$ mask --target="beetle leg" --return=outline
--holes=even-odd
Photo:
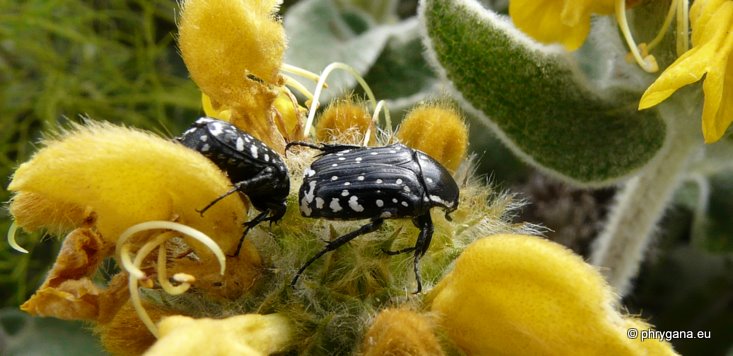
[[[300,146],[307,147],[318,150],[322,151],[324,153],[331,153],[349,149],[361,149],[364,147],[356,145],[336,144],[314,144],[306,142],[297,141],[287,143],[285,150],[287,152],[288,149],[293,146]]]
[[[234,187],[225,193],[218,197],[208,204],[202,209],[196,209],[196,210],[201,216],[210,208],[218,202],[228,196],[240,190],[239,189],[236,185]]]
[[[245,229],[238,243],[236,250],[234,254],[227,257],[237,257],[239,254],[244,240],[249,230],[253,228],[263,221],[267,220],[267,215],[271,213],[269,209],[264,211],[259,214],[254,218],[248,222],[244,223]]]
[[[233,188],[228,191],[222,195],[218,197],[211,202],[202,209],[196,211],[203,215],[210,208],[221,200],[234,193],[238,191],[245,193],[251,187],[260,183],[265,182],[269,182],[273,178],[273,174],[269,172],[261,172],[252,178],[247,180],[235,183]]]
[[[311,258],[300,268],[291,282],[291,287],[294,287],[301,274],[314,262],[325,254],[336,249],[359,236],[377,230],[382,224],[384,220],[383,218],[375,218],[370,222],[356,230],[339,237],[334,240],[327,243],[325,248]]]
[[[383,253],[387,254],[388,255],[395,255],[412,252],[413,251],[417,248],[413,247],[408,247],[410,248],[406,248],[398,250],[390,250],[382,249]]]
[[[308,147],[314,149],[321,150],[321,146],[319,145],[301,141],[294,141],[286,144],[285,149],[286,154],[287,152],[291,147],[296,146]]]
[[[413,222],[421,230],[414,247],[414,272],[416,277],[417,289],[413,294],[417,294],[421,292],[422,288],[421,278],[419,270],[419,261],[421,257],[423,257],[430,245],[434,229],[432,221],[429,212],[421,216],[415,218]]]

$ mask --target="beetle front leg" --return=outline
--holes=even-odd
[[[314,144],[306,142],[299,141],[295,141],[287,144],[285,149],[286,153],[290,147],[296,146],[300,146],[307,147],[321,151],[324,153],[331,153],[349,149],[359,149],[364,148],[358,145],[336,144]]]
[[[263,182],[267,182],[275,176],[270,172],[261,172],[250,179],[243,181],[235,183],[233,188],[228,191],[222,195],[218,197],[211,202],[202,209],[196,211],[202,216],[207,210],[220,201],[230,195],[238,191],[242,192],[246,192],[250,187],[254,186]]]
[[[253,228],[263,221],[267,220],[271,210],[265,210],[259,214],[254,218],[248,222],[244,223],[245,229],[238,243],[236,250],[234,254],[227,257],[237,257],[239,254],[244,240],[249,230]]]

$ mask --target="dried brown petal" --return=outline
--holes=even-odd
[[[102,239],[100,235],[90,228],[80,228],[71,232],[64,241],[58,257],[47,278],[37,292],[21,306],[22,310],[34,315],[45,316],[51,316],[63,319],[78,320],[95,320],[99,317],[100,303],[100,296],[105,295],[104,299],[110,297],[106,295],[107,290],[94,284],[90,278],[96,271],[102,260],[111,253],[113,246]],[[111,295],[119,295],[119,291],[115,290]]]

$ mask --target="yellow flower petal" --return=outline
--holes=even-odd
[[[232,115],[231,110],[227,109],[220,110],[214,107],[214,104],[209,96],[202,92],[202,107],[206,116],[229,122],[231,121],[231,117]]]
[[[590,30],[590,13],[609,14],[614,12],[613,1],[606,0],[602,1],[576,0],[547,0],[543,1],[529,0],[511,0],[509,6],[509,13],[515,25],[521,30],[539,42],[548,43],[560,43],[569,51],[575,50],[583,44]]]
[[[618,355],[641,354],[650,347],[643,343],[659,343],[660,354],[675,354],[670,345],[656,340],[641,341],[627,338],[627,320],[617,310],[617,299],[601,275],[578,256],[560,245],[537,237],[517,235],[495,235],[474,242],[459,256],[453,271],[443,279],[429,296],[432,301],[431,309],[441,315],[440,322],[450,338],[467,354],[481,355],[496,354],[537,355]]]
[[[703,84],[703,89],[705,96],[702,117],[703,134],[706,144],[718,141],[722,136],[731,122],[730,116],[726,117],[720,106],[725,106],[727,112],[733,103],[730,92],[730,87],[733,83],[731,69],[733,61],[731,54],[733,50],[733,16],[733,2],[729,1],[721,7],[714,18],[710,20],[709,26],[719,28],[722,33],[727,28],[727,34],[723,44],[709,61],[710,62],[707,74]]]
[[[709,21],[714,17],[715,9],[717,9],[724,3],[731,0],[695,0],[690,8],[689,14],[692,32],[691,36],[692,38],[692,44],[696,46],[703,43],[704,41],[702,37]]]
[[[53,224],[64,219],[58,217],[38,215],[56,211],[45,206],[59,204],[64,207],[78,207],[78,211],[90,211],[85,216],[92,216],[97,220],[91,221],[106,241],[115,242],[122,231],[135,224],[152,220],[176,220],[203,232],[216,240],[225,252],[237,245],[246,213],[246,207],[238,196],[227,197],[210,209],[202,217],[197,211],[231,188],[231,184],[225,174],[201,154],[181,145],[145,132],[104,123],[90,123],[85,126],[78,126],[54,140],[48,140],[45,147],[17,169],[7,190],[17,192],[17,200],[24,202],[23,195],[32,195],[40,208],[30,204],[11,204],[10,209],[19,227],[28,228],[27,222],[33,222],[32,228],[42,227],[41,221]],[[207,256],[208,249],[196,249]],[[199,244],[191,242],[195,249]],[[51,230],[59,230],[51,225]]]
[[[713,44],[709,44],[699,48],[694,48],[686,52],[681,56],[660,75],[655,82],[650,85],[640,99],[639,110],[652,107],[665,100],[681,87],[699,81],[705,73],[710,56],[714,54],[716,48]]]
[[[248,314],[230,317],[225,319],[195,319],[183,316],[170,316],[165,318],[159,323],[160,333],[160,339],[144,354],[148,356],[165,355],[265,355],[285,351],[291,343],[294,335],[294,329],[289,320],[283,316],[278,314],[262,315],[256,314]]]

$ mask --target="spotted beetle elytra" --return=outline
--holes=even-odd
[[[243,241],[249,231],[263,221],[277,222],[284,216],[286,209],[286,201],[290,188],[290,183],[288,171],[280,156],[264,143],[227,122],[207,117],[199,119],[177,139],[182,144],[199,152],[209,159],[227,174],[234,187],[230,190],[217,198],[198,212],[202,214],[220,200],[236,192],[240,192],[246,195],[254,207],[262,213],[244,224],[246,228],[239,242],[234,257],[239,254]]]
[[[302,273],[320,257],[359,236],[377,230],[386,219],[411,218],[420,233],[414,246],[396,251],[383,251],[391,255],[413,252],[413,265],[417,283],[417,294],[423,289],[419,269],[419,261],[429,247],[433,233],[433,225],[430,214],[430,208],[439,207],[444,208],[446,219],[451,220],[449,214],[458,207],[459,189],[454,179],[442,165],[426,154],[401,144],[395,144],[379,147],[368,147],[345,145],[318,145],[301,142],[291,142],[286,147],[286,151],[293,146],[304,146],[323,151],[305,172],[299,192],[300,213],[305,217],[335,220],[351,220],[370,219],[370,222],[355,230],[328,242],[325,248],[307,261],[297,272],[291,283],[293,287]]]

